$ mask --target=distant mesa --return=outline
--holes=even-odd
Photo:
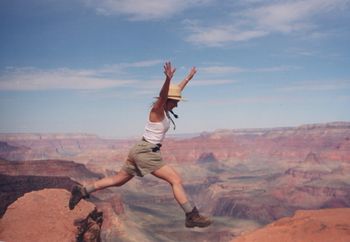
[[[321,123],[309,124],[301,125],[297,128],[300,129],[305,129],[309,130],[314,129],[320,129],[335,128],[339,128],[343,129],[344,128],[350,128],[350,122],[342,122],[340,121],[338,122]]]
[[[303,162],[304,163],[319,164],[321,163],[319,158],[316,153],[312,152],[309,152]]]
[[[298,165],[295,167],[289,168],[285,173],[286,175],[290,175],[294,177],[306,178],[307,179],[320,179],[323,175],[330,174],[333,170],[333,169],[325,164],[323,164],[317,154],[313,152],[309,152],[306,156],[304,160],[300,161]]]
[[[206,153],[202,153],[198,159],[197,162],[200,163],[208,163],[217,162],[217,160],[215,156],[212,152],[204,152]]]
[[[22,140],[42,140],[63,139],[98,139],[100,138],[96,135],[92,134],[76,133],[48,133],[50,134],[42,133],[0,133],[0,140],[7,140],[11,141]]]

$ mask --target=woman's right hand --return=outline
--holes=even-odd
[[[171,80],[176,70],[176,68],[172,68],[171,66],[171,62],[166,62],[164,65],[164,73],[166,76],[166,78]]]

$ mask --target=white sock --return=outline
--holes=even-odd
[[[193,207],[189,201],[185,202],[187,203],[181,204],[181,206],[185,213],[188,213],[192,212],[192,211],[194,207],[194,205]]]
[[[88,185],[87,185],[84,187],[87,193],[89,194],[95,191],[96,189],[94,185],[95,184],[90,184]]]

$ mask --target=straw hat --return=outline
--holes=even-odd
[[[168,99],[171,99],[181,101],[185,101],[185,99],[183,99],[181,93],[181,88],[180,90],[179,86],[175,85],[170,85],[169,88],[168,95]]]

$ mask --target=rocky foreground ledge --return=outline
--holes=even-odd
[[[45,189],[38,191],[30,192],[21,197],[9,206],[4,216],[0,221],[0,241],[16,242],[31,241],[35,242],[46,241],[56,242],[68,241],[82,241],[96,242],[100,241],[100,233],[102,222],[102,213],[98,212],[94,204],[82,200],[73,211],[69,210],[68,205],[70,193],[63,189]]]
[[[293,217],[289,217],[283,218],[251,233],[245,234],[232,241],[234,242],[305,242],[303,241],[312,242],[327,242],[331,241],[344,242],[350,242],[350,208],[339,208],[337,209],[328,209],[304,211],[297,211]]]

